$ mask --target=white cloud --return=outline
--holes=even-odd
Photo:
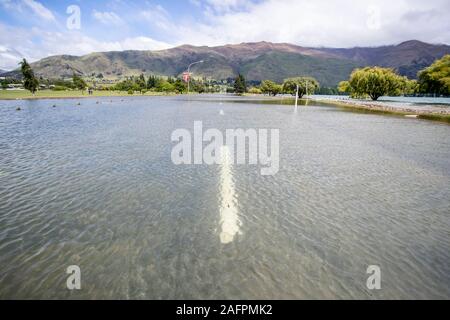
[[[29,8],[38,16],[46,20],[50,21],[54,21],[55,19],[53,13],[39,2],[34,0],[22,0],[23,4]]]
[[[46,21],[56,21],[55,17],[52,12],[52,11],[47,8],[39,2],[34,0],[15,0],[17,1],[9,0],[0,0],[0,4],[7,10],[16,12],[20,14],[27,14],[26,11],[29,12],[31,11],[34,15]]]
[[[305,46],[349,47],[358,46],[374,46],[399,43],[403,41],[414,39],[435,43],[450,43],[450,20],[448,16],[450,5],[449,0],[373,0],[369,1],[349,0],[258,0],[254,2],[247,0],[191,0],[193,4],[197,4],[200,16],[193,17],[186,13],[175,18],[163,6],[147,4],[144,10],[138,6],[127,7],[127,11],[119,11],[120,7],[111,8],[106,12],[93,11],[94,17],[104,23],[117,25],[121,20],[127,27],[126,36],[110,41],[101,40],[101,27],[98,34],[86,36],[81,32],[65,31],[57,32],[47,28],[28,30],[0,24],[0,44],[5,50],[0,50],[0,68],[16,66],[12,54],[18,52],[33,61],[52,54],[69,54],[80,55],[96,51],[127,50],[131,49],[152,50],[164,49],[178,44],[211,45],[257,41],[287,42]],[[39,3],[32,0],[0,0],[0,4],[5,8],[20,10],[31,10],[29,6],[25,7],[24,2]],[[40,17],[50,19],[54,15],[45,11],[38,4],[33,12]],[[166,41],[157,41],[145,33],[151,31]],[[122,18],[113,12],[127,13]],[[136,23],[139,27],[138,32],[133,33]],[[133,17],[134,21],[128,21],[125,17]],[[147,28],[142,28],[142,21]]]
[[[323,0],[267,0],[259,3],[247,4],[246,9],[238,11],[234,10],[220,11],[221,6],[227,8],[233,8],[238,5],[242,6],[246,2],[231,0],[224,1],[212,0],[204,0],[205,5],[215,5],[216,11],[206,9],[204,22],[188,26],[181,26],[183,33],[176,29],[173,35],[180,34],[187,36],[180,41],[198,44],[215,44],[234,43],[265,40],[275,42],[288,42],[308,46],[333,46],[340,47],[363,46],[371,46],[398,43],[406,40],[415,39],[433,42],[450,42],[450,20],[448,16],[450,9],[450,2],[446,0],[429,0],[425,2],[417,0],[374,0],[370,1],[344,0],[339,1]]]
[[[113,25],[117,26],[125,24],[124,23],[124,22],[116,13],[112,12],[98,12],[100,11],[93,10],[92,14],[95,19],[102,23],[106,25]]]
[[[212,10],[218,13],[222,13],[229,12],[235,10],[240,10],[247,9],[252,3],[251,1],[247,0],[204,0],[205,5],[207,6],[207,10],[210,11]]]
[[[141,36],[139,37],[131,38],[127,38],[124,40],[120,42],[120,47],[121,45],[122,50],[161,50],[166,49],[171,47],[173,46],[169,44],[164,42],[157,41],[153,39],[146,37]]]
[[[197,7],[200,7],[201,5],[201,1],[199,0],[189,0],[190,3]]]
[[[158,28],[166,31],[170,31],[170,29],[174,29],[174,25],[170,18],[170,14],[160,5],[155,5],[157,6],[153,6],[147,10],[143,11],[137,16]]]
[[[142,36],[125,38],[119,41],[99,41],[80,32],[71,31],[63,32],[48,31],[38,28],[27,29],[12,27],[0,24],[0,69],[13,69],[17,68],[17,64],[23,57],[32,62],[49,56],[65,54],[76,55],[85,55],[93,52],[106,51],[139,50],[162,50],[173,46],[170,44],[158,41],[151,38]],[[36,37],[40,38],[39,44],[33,41]],[[16,35],[13,37],[9,36],[12,34]]]

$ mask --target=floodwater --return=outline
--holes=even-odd
[[[178,96],[19,101],[0,101],[0,298],[7,299],[307,299],[411,299],[450,298],[450,125],[441,123],[392,116],[345,112],[337,107],[316,105],[300,106],[295,113],[293,106],[217,96]],[[280,129],[280,171],[275,176],[261,176],[259,165],[237,165],[230,161],[230,150],[225,148],[221,165],[174,165],[171,160],[171,133],[178,128],[193,129],[194,121],[203,121],[203,129]],[[68,290],[66,268],[75,264],[81,268],[81,290]],[[381,290],[368,290],[366,269],[372,265],[380,266]]]
[[[450,98],[446,97],[438,97],[434,98],[430,97],[413,97],[395,96],[397,97],[386,96],[380,97],[377,101],[373,101],[369,99],[362,100],[358,99],[352,99],[348,96],[326,95],[314,95],[313,98],[319,100],[334,100],[351,101],[358,102],[362,104],[367,104],[385,106],[402,109],[406,108],[410,110],[421,111],[428,111],[436,113],[448,112],[450,107]]]

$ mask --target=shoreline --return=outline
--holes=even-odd
[[[432,107],[436,110],[424,109],[423,110],[407,107],[409,106],[402,106],[390,104],[388,102],[355,100],[344,100],[328,98],[319,98],[316,97],[312,98],[308,98],[308,100],[338,107],[368,112],[378,114],[383,114],[401,116],[411,118],[430,120],[450,123],[450,108],[436,107]]]
[[[152,92],[148,92],[144,94],[133,94],[131,95],[126,92],[122,91],[96,91],[93,95],[83,94],[79,91],[38,91],[35,96],[31,95],[28,91],[0,91],[0,101],[13,101],[36,100],[42,100],[46,99],[50,100],[65,99],[75,99],[98,98],[130,97],[141,97],[164,96],[171,96],[175,95],[174,93]]]

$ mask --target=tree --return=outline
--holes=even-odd
[[[247,88],[246,81],[243,75],[239,73],[235,80],[234,85],[234,92],[237,94],[244,94],[246,91],[247,93]]]
[[[157,87],[159,79],[156,77],[152,75],[148,78],[147,85],[147,89],[152,89]]]
[[[25,59],[19,63],[21,66],[21,71],[24,78],[24,88],[28,90],[34,95],[39,85],[38,79],[35,76],[33,71],[31,67]]]
[[[396,92],[396,95],[411,95],[417,93],[419,90],[419,86],[417,80],[411,80],[404,76],[399,78],[399,86]]]
[[[450,55],[446,55],[442,58],[437,60],[429,67],[419,72],[418,76],[419,80],[419,88],[420,92],[446,95],[450,95]]]
[[[349,81],[341,81],[338,86],[338,88],[339,92],[344,93],[351,94],[351,87]]]
[[[174,92],[175,90],[175,89],[174,85],[167,80],[160,80],[156,89],[160,92],[166,92],[166,93],[170,92]]]
[[[73,74],[72,80],[75,87],[75,88],[80,90],[84,90],[87,86],[86,82],[79,76],[74,73]]]
[[[375,101],[380,97],[386,95],[397,95],[402,92],[402,87],[404,87],[407,79],[398,75],[391,68],[371,67],[367,67],[362,69],[355,69],[352,73],[348,82],[342,82],[339,87],[346,92],[350,93],[352,97],[356,97],[360,98],[368,96]]]
[[[268,80],[263,80],[260,87],[262,93],[268,94],[274,96],[282,92],[282,86],[275,83],[275,82]]]
[[[142,93],[147,87],[147,82],[144,74],[141,74],[137,80],[136,82],[139,88],[137,91],[140,91]]]
[[[187,91],[187,87],[186,83],[181,80],[182,79],[177,79],[174,84],[175,91],[178,93],[183,93]]]
[[[261,94],[263,93],[261,89],[257,87],[251,87],[248,91],[248,93],[253,94]]]
[[[299,88],[298,97],[301,98],[306,94],[314,93],[320,86],[319,82],[315,78],[309,77],[297,77],[293,78],[289,78],[284,80],[283,87],[283,92],[290,94],[295,95],[297,90],[297,84]]]

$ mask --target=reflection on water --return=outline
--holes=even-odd
[[[233,179],[231,157],[230,151],[228,146],[222,146],[220,151],[222,160],[221,165],[220,183],[221,189],[220,193],[221,197],[220,214],[220,223],[221,227],[220,238],[221,243],[227,244],[233,241],[235,237],[240,231],[241,221],[239,220]]]
[[[76,100],[58,100],[56,109],[54,100],[0,101],[0,298],[83,299],[403,299],[450,298],[450,125],[401,117],[345,112],[330,106],[317,106],[314,102],[294,115],[292,101],[263,103],[247,97],[194,96],[178,97],[85,98],[79,107]],[[224,150],[225,161],[222,166],[192,165],[175,166],[171,161],[171,134],[175,129],[190,128],[200,119],[206,128],[216,128],[223,132],[228,128],[280,129],[280,171],[274,176],[261,176],[258,166],[234,165],[229,160],[231,150]],[[82,290],[73,292],[66,289],[66,267],[80,265]],[[379,265],[382,273],[382,290],[369,291],[366,286],[368,265]]]

